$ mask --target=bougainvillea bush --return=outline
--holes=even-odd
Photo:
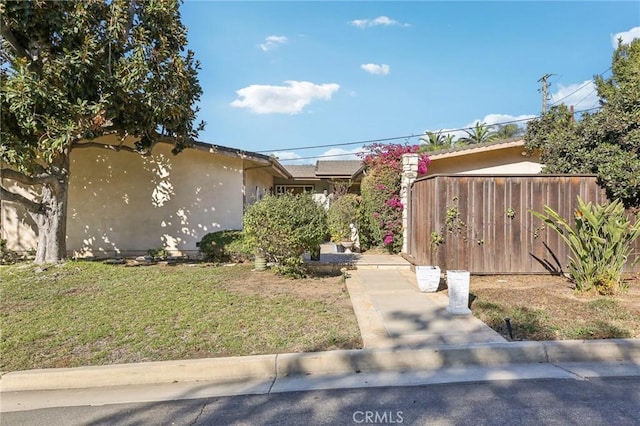
[[[368,152],[361,157],[367,169],[367,174],[363,179],[361,185],[362,200],[361,215],[359,222],[361,243],[364,247],[383,246],[391,252],[396,253],[400,251],[402,246],[402,216],[403,206],[400,195],[402,172],[402,154],[419,153],[419,145],[397,144],[374,144],[367,147]],[[430,160],[426,154],[420,152],[418,166],[418,176],[426,174]]]

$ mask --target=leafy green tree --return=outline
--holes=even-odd
[[[496,138],[496,133],[492,131],[492,126],[488,126],[486,123],[482,123],[478,122],[470,131],[464,130],[467,136],[458,141],[465,144],[478,144],[491,141]]]
[[[584,114],[580,121],[575,121],[569,110],[563,105],[553,107],[540,118],[529,122],[525,136],[526,146],[530,149],[537,148],[541,149],[541,159],[545,166],[543,172],[550,173],[594,173],[598,175],[600,185],[605,188],[610,198],[622,200],[626,206],[640,207],[640,40],[638,39],[626,45],[620,44],[612,56],[612,76],[606,79],[596,76],[595,82],[602,107],[598,112]]]
[[[0,0],[1,66],[1,122],[0,168],[3,178],[30,187],[37,196],[30,198],[0,187],[2,199],[21,204],[33,217],[38,229],[37,263],[60,261],[65,255],[66,219],[70,156],[73,150],[85,147],[107,147],[90,141],[109,132],[139,138],[134,148],[120,145],[119,150],[137,153],[149,153],[160,137],[173,141],[175,154],[190,145],[204,125],[193,126],[197,111],[194,105],[202,94],[197,75],[199,65],[191,51],[183,52],[187,42],[186,29],[180,20],[179,0],[170,0],[16,1]]]

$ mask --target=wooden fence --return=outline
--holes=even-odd
[[[602,204],[608,201],[605,193],[596,183],[596,177],[591,175],[529,175],[507,176],[485,175],[436,175],[416,180],[410,189],[408,211],[408,255],[416,265],[438,265],[444,270],[464,269],[477,274],[501,274],[565,272],[569,253],[564,243],[555,231],[544,226],[542,221],[531,214],[530,210],[543,211],[545,205],[550,206],[564,217],[572,219],[579,195],[586,201]],[[636,241],[635,252],[640,254],[640,241]],[[633,270],[640,271],[640,262]]]

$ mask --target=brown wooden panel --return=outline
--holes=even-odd
[[[608,201],[603,190],[598,187],[594,176],[562,175],[495,176],[467,175],[444,175],[420,179],[413,184],[410,194],[410,210],[409,251],[419,265],[437,264],[443,269],[467,269],[474,273],[547,273],[551,271],[566,270],[569,253],[564,243],[556,232],[542,226],[541,220],[534,217],[530,211],[543,211],[546,204],[572,222],[578,194],[586,201],[602,204]],[[439,246],[434,256],[431,249],[431,232],[439,233],[445,239],[445,243]],[[459,216],[455,222],[447,224],[447,209],[456,208]],[[635,246],[635,251],[640,253],[640,239]],[[640,271],[640,263],[633,270]]]

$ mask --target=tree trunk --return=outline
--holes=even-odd
[[[38,243],[35,261],[38,264],[59,262],[66,257],[66,223],[68,184],[68,157],[65,155],[61,162],[65,163],[59,168],[60,173],[57,177],[57,182],[52,185],[48,184],[42,185],[42,194],[41,202],[43,206],[42,212],[32,213],[38,229]]]

